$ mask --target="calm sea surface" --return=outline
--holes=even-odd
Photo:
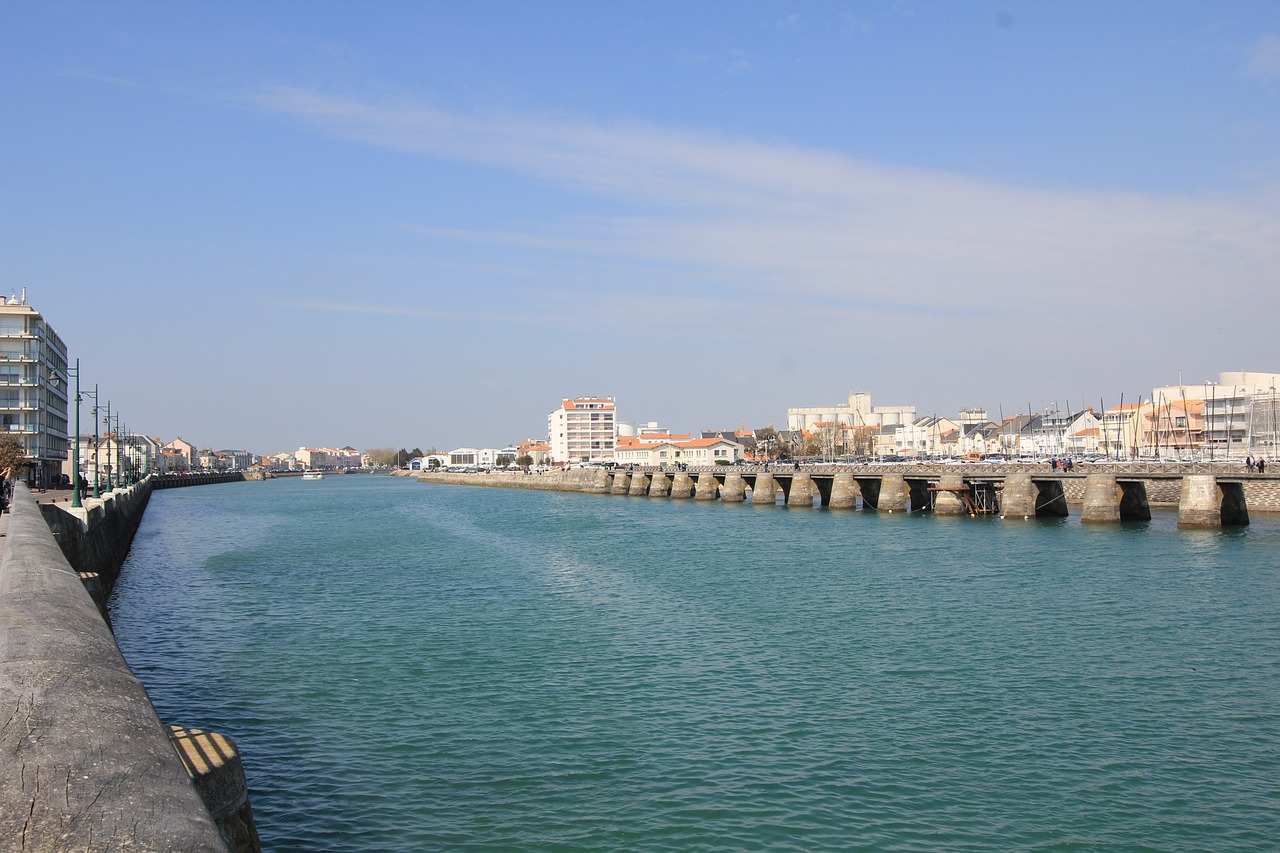
[[[164,720],[224,732],[241,746],[263,845],[270,851],[574,850],[1153,850],[1280,850],[1280,521],[1258,516],[1246,530],[1178,531],[1172,513],[1141,524],[1082,526],[1078,520],[1011,522],[423,485],[408,478],[351,476],[177,489],[154,494],[112,602],[117,638]]]

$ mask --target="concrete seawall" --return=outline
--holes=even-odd
[[[417,476],[418,481],[458,485],[603,494],[610,493],[611,485],[610,473],[604,469],[574,469],[541,474],[528,474],[509,472],[480,474],[442,473],[422,473]]]
[[[97,587],[94,596],[105,618],[105,602],[114,586],[152,493],[152,483],[146,480],[127,489],[119,489],[106,493],[99,499],[85,499],[83,508],[75,509],[66,504],[39,504],[45,522],[69,563],[81,574],[97,576]]]
[[[23,486],[17,486],[11,513],[3,518],[3,555],[0,559],[0,698],[9,707],[0,735],[0,849],[40,851],[260,851],[243,772],[234,744],[224,737],[194,729],[162,726],[144,688],[123,659],[105,616],[105,598],[115,581],[148,502],[152,485],[146,481],[127,490],[116,490],[78,510],[62,505],[38,505]]]
[[[0,743],[0,846],[6,850],[78,850],[219,851],[229,849],[155,713],[145,690],[124,660],[105,621],[56,542],[33,498],[20,486],[16,489],[0,566],[0,695],[7,705]]]

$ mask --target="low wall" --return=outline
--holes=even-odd
[[[96,499],[84,499],[82,508],[73,508],[68,504],[39,504],[44,519],[67,560],[78,572],[98,575],[103,598],[98,603],[105,611],[105,600],[113,588],[152,493],[151,477],[129,488],[113,490]]]
[[[25,487],[16,486],[0,567],[0,696],[6,704],[4,725],[0,727],[0,849],[34,851],[223,851],[231,849],[202,800],[143,688],[124,660],[109,629]]]
[[[610,490],[609,472],[604,469],[572,469],[541,474],[528,474],[511,472],[467,474],[440,472],[423,472],[417,475],[418,482],[537,490],[608,494]]]

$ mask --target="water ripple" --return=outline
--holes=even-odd
[[[392,478],[350,477],[205,487],[156,493],[112,604],[118,637],[165,720],[224,731],[241,745],[260,831],[269,850],[543,849],[548,850],[1266,850],[1280,834],[1280,523],[1258,518],[1248,532],[1186,533],[1163,514],[1143,525],[1009,524],[606,497],[432,487]]]

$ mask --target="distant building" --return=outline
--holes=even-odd
[[[625,465],[632,464],[641,466],[675,464],[698,466],[733,463],[744,458],[744,446],[736,442],[717,437],[675,441],[667,439],[652,441],[629,439],[619,444],[615,451],[614,462]]]
[[[872,407],[870,392],[850,392],[847,403],[823,407],[800,407],[788,409],[788,431],[810,431],[822,423],[853,427],[876,427],[906,425],[911,424],[916,419],[916,408],[912,406]]]
[[[550,446],[544,441],[530,439],[520,443],[517,447],[518,454],[517,459],[521,456],[527,456],[532,460],[532,464],[536,466],[542,466],[546,464],[551,452]]]
[[[196,446],[186,441],[180,436],[164,445],[164,449],[182,454],[186,457],[186,467],[179,470],[191,470],[197,467],[197,450]]]
[[[573,399],[563,397],[561,407],[548,415],[548,440],[551,461],[557,464],[569,464],[584,461],[600,461],[613,459],[617,437],[616,406],[614,397],[581,397]]]
[[[68,403],[74,392],[67,387],[73,381],[67,372],[67,346],[36,309],[26,305],[25,289],[21,297],[0,298],[0,431],[20,441],[23,448],[25,470],[12,472],[32,485],[53,485],[60,477],[63,464],[68,458]]]

